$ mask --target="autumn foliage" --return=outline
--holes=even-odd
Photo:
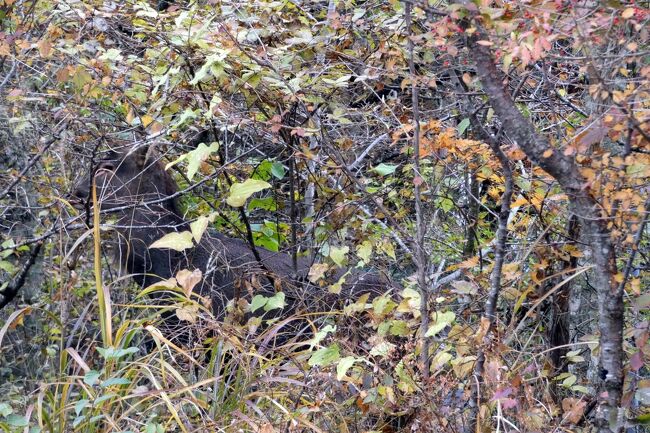
[[[648,222],[650,183],[648,9],[643,2],[613,1],[369,1],[187,1],[169,2],[106,0],[36,1],[0,0],[0,132],[0,346],[0,430],[11,432],[316,431],[548,432],[555,431],[642,431],[650,416],[649,275]],[[118,271],[109,240],[116,222],[110,213],[72,205],[69,194],[79,182],[88,182],[103,150],[151,145],[178,183],[180,207],[193,226],[152,247],[192,246],[208,229],[252,241],[258,247],[316,259],[307,279],[324,291],[337,292],[343,283],[325,284],[323,278],[341,268],[370,268],[389,276],[401,288],[384,296],[356,300],[340,311],[299,312],[306,329],[274,349],[268,343],[294,319],[262,315],[284,307],[284,292],[232,304],[230,320],[217,320],[193,289],[204,274],[189,268],[157,287],[136,287]],[[165,331],[162,316],[174,314],[194,335],[187,345],[177,344]],[[241,287],[253,293],[263,283],[253,278]],[[155,296],[157,291],[173,292],[171,302]]]

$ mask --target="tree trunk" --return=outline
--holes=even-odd
[[[543,169],[556,180],[569,198],[571,211],[582,220],[583,233],[590,246],[591,256],[594,266],[594,285],[598,291],[599,309],[600,353],[600,374],[602,381],[599,385],[597,424],[601,432],[610,432],[610,421],[615,419],[621,398],[623,379],[623,366],[622,349],[624,316],[622,290],[614,279],[616,272],[615,253],[606,221],[603,217],[597,201],[591,194],[588,180],[583,177],[576,162],[551,145],[549,141],[536,132],[531,122],[522,115],[517,108],[504,83],[504,76],[496,67],[489,48],[478,43],[480,30],[467,39],[467,45],[476,65],[478,77],[493,109],[500,119],[504,131],[526,154],[531,161]],[[613,427],[615,432],[619,427]]]

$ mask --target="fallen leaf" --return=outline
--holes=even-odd
[[[586,402],[576,398],[566,398],[562,400],[562,408],[566,419],[573,424],[577,424],[581,419],[584,413],[584,410],[586,406]]]

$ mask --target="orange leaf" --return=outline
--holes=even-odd
[[[527,198],[523,197],[520,197],[511,203],[510,207],[513,208],[523,206],[528,204],[528,202]]]
[[[562,400],[562,408],[566,417],[569,422],[576,424],[580,421],[584,413],[584,410],[586,406],[586,402],[575,398],[566,398]]]
[[[477,265],[478,265],[479,258],[478,256],[474,256],[462,262],[461,262],[455,266],[456,268],[463,269],[471,268]]]
[[[631,18],[634,14],[635,13],[635,9],[633,7],[629,7],[624,10],[621,15],[622,18],[627,19]]]

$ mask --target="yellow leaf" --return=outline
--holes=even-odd
[[[199,306],[195,304],[190,304],[188,305],[184,305],[181,307],[176,309],[176,315],[179,319],[183,321],[187,321],[191,323],[195,323],[198,317]]]
[[[511,203],[510,207],[513,208],[514,208],[526,205],[528,204],[528,200],[524,197],[520,197]]]
[[[178,251],[182,251],[189,248],[192,248],[194,245],[192,241],[193,237],[191,232],[187,231],[181,232],[172,232],[167,234],[153,243],[149,248],[170,249]]]
[[[620,91],[614,91],[612,95],[614,102],[618,104],[622,102],[625,98],[625,93]]]
[[[627,19],[631,18],[634,15],[635,9],[632,7],[628,8],[627,8],[621,13],[622,18]]]
[[[248,198],[255,193],[271,187],[271,185],[265,181],[254,179],[248,179],[242,183],[235,183],[231,186],[229,195],[227,199],[228,204],[233,207],[239,207],[243,206]]]
[[[426,333],[425,337],[435,336],[446,327],[452,324],[456,317],[455,313],[448,311],[446,312],[434,312],[432,315],[432,323]]]
[[[393,243],[385,239],[379,247],[379,249],[392,259],[396,259],[396,257]]]
[[[475,342],[480,343],[487,334],[488,331],[490,326],[490,321],[488,318],[483,316],[480,321],[480,325],[479,326],[478,331],[475,336]]]
[[[349,251],[348,245],[343,247],[330,247],[329,257],[340,267],[344,266],[347,260],[347,254]]]
[[[208,226],[210,222],[210,217],[206,216],[201,216],[196,220],[190,223],[190,227],[192,235],[195,241],[199,243]]]
[[[459,378],[464,378],[473,370],[476,359],[476,356],[460,356],[450,361],[453,370],[455,375]]]
[[[132,108],[129,108],[129,110],[126,117],[126,122],[131,125],[133,125],[134,115]]]
[[[325,263],[316,263],[311,266],[309,270],[308,277],[311,282],[315,283],[324,276],[328,269],[329,269],[329,265]]]
[[[553,149],[546,149],[548,150],[544,151],[542,156],[545,158],[549,158],[553,153]]]
[[[154,120],[152,116],[148,115],[143,115],[142,117],[141,115],[141,120],[142,124],[144,127],[148,127]]]

